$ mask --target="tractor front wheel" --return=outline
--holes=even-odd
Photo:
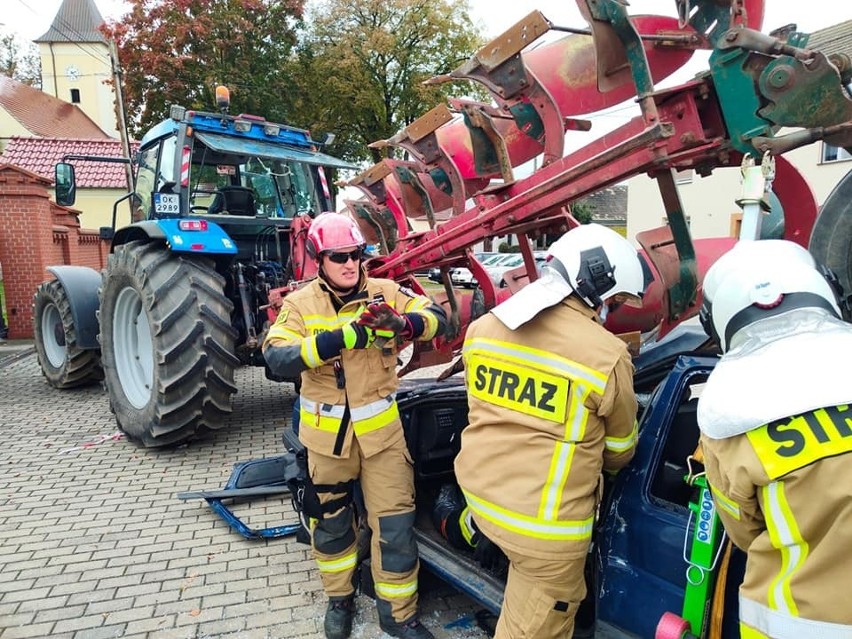
[[[201,256],[182,256],[171,253],[163,244],[136,241],[116,247],[104,274],[100,295],[100,337],[106,381],[111,406],[119,426],[130,438],[148,447],[160,447],[185,442],[203,430],[220,428],[231,411],[231,397],[235,393],[234,370],[239,363],[234,353],[235,332],[230,323],[231,302],[224,296],[224,278],[215,271],[213,262]]]
[[[66,389],[93,383],[103,379],[103,372],[100,363],[99,351],[92,349],[82,349],[77,344],[77,333],[74,325],[70,304],[64,288],[58,280],[41,283],[35,294],[33,306],[34,340],[39,363],[43,374],[52,387]]]

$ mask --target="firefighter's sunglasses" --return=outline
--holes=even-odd
[[[344,264],[351,259],[352,261],[357,262],[362,258],[362,249],[359,248],[349,252],[341,252],[331,251],[327,253],[329,260],[337,264]]]

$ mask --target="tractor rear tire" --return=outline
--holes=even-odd
[[[33,310],[34,340],[38,359],[42,372],[50,385],[58,389],[67,389],[90,384],[101,381],[104,377],[100,362],[100,352],[95,349],[82,349],[77,346],[77,335],[73,320],[70,304],[65,290],[58,280],[41,283],[34,296]]]
[[[224,293],[225,279],[215,271],[213,261],[202,256],[184,256],[172,253],[160,243],[135,241],[116,247],[104,273],[100,294],[100,340],[106,381],[111,406],[120,429],[131,439],[147,447],[173,446],[188,441],[200,433],[220,428],[232,410],[231,399],[235,392],[234,371],[239,364],[235,351],[236,331],[231,327],[230,316],[233,306]]]

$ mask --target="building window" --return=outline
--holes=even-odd
[[[79,104],[80,102],[80,90],[75,88],[70,90],[71,98],[71,102],[74,104]]]
[[[846,149],[829,144],[823,142],[822,149],[822,162],[830,162],[848,160],[852,159],[852,155]]]

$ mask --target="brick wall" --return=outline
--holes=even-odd
[[[64,264],[86,266],[99,270],[105,265],[109,249],[108,243],[99,239],[97,231],[81,229],[77,211],[57,205],[50,200],[51,181],[23,169],[8,164],[0,166],[0,252],[6,297],[4,301],[9,325],[9,339],[32,338],[32,303],[35,290],[41,282],[52,277],[46,269],[50,265]]]

